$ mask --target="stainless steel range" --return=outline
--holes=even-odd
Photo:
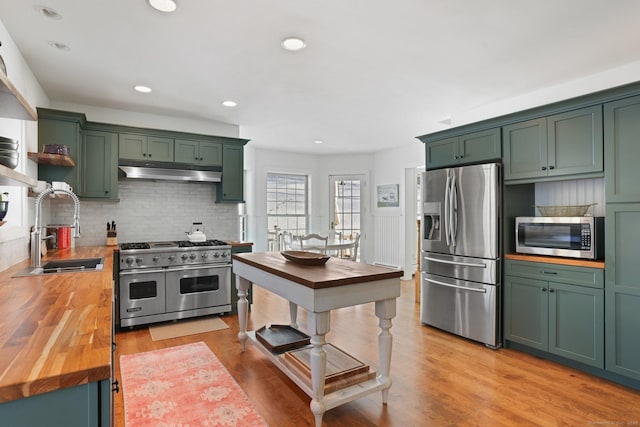
[[[117,279],[116,301],[119,327],[129,327],[145,324],[211,314],[225,313],[231,311],[231,246],[220,240],[207,240],[203,242],[177,241],[138,243],[124,243],[119,246],[119,267]]]

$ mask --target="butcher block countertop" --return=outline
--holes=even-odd
[[[19,263],[0,273],[0,403],[60,389],[98,381],[110,378],[112,341],[112,305],[113,293],[112,278],[113,248],[101,247],[80,247],[60,251],[52,256],[47,256],[43,260],[73,258],[104,257],[104,271],[54,274],[24,277],[11,277],[29,266],[28,260]]]
[[[234,254],[232,260],[244,263],[300,284],[309,288],[318,289],[399,277],[403,276],[403,271],[386,267],[376,266],[332,257],[323,265],[305,265],[287,260],[278,252],[257,252],[251,253]]]
[[[589,260],[573,258],[554,257],[550,256],[544,256],[521,254],[506,254],[504,259],[534,262],[538,262],[562,265],[597,268],[604,269],[605,265],[604,260]]]

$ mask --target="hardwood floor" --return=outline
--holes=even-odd
[[[640,426],[640,391],[636,390],[548,361],[511,349],[490,350],[483,345],[421,325],[419,321],[419,304],[414,303],[414,281],[404,281],[391,331],[394,339],[391,372],[393,381],[387,406],[382,404],[380,392],[328,411],[323,418],[323,426],[403,426],[508,426],[521,425],[544,426]],[[249,342],[245,353],[241,353],[237,337],[238,327],[237,316],[221,316],[230,329],[155,342],[151,341],[147,327],[117,333],[116,377],[120,379],[118,359],[121,355],[201,341],[208,345],[247,394],[259,412],[272,427],[314,426],[314,419],[309,409],[310,398],[274,366]],[[371,304],[333,311],[328,340],[366,363],[377,365],[377,321]],[[263,325],[288,323],[288,305],[286,301],[254,286],[254,303],[249,314],[248,329],[256,329]],[[115,427],[124,427],[122,391],[115,398]],[[306,325],[305,313],[300,309],[299,324]]]

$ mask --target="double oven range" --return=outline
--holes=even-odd
[[[119,246],[116,295],[117,324],[120,328],[205,315],[231,312],[231,246],[220,240],[208,240],[203,242],[175,241],[140,243],[124,243]]]

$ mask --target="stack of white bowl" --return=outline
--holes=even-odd
[[[19,157],[19,151],[18,153],[19,144],[17,140],[0,136],[0,164],[7,167],[11,169],[15,169],[18,165]]]

